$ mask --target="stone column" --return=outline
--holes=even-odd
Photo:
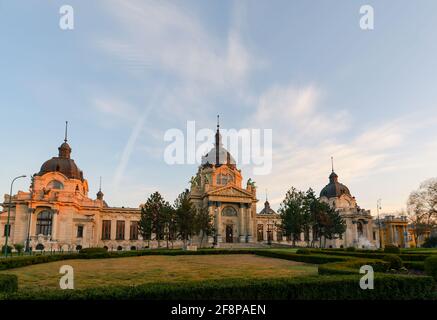
[[[405,244],[405,248],[409,248],[408,232],[408,230],[407,226],[404,226],[404,234]]]
[[[52,231],[51,238],[53,241],[58,240],[57,237],[58,231],[57,233],[58,226],[58,222],[59,210],[53,210],[53,218]]]
[[[110,240],[115,240],[116,238],[116,221],[118,220],[111,219],[111,223],[110,236]]]
[[[125,235],[124,239],[126,240],[130,240],[130,226],[131,222],[130,220],[126,220],[125,223]]]
[[[245,205],[244,203],[240,203],[239,206],[239,213],[240,217],[239,222],[239,242],[243,243],[246,241],[245,230],[245,211],[244,209]]]
[[[249,203],[246,211],[247,221],[246,229],[247,233],[247,240],[248,242],[252,242],[253,240],[253,231],[252,210],[252,205],[250,204]]]
[[[221,206],[220,202],[217,202],[216,205],[217,223],[217,243],[223,242],[222,241],[222,229],[221,212]]]

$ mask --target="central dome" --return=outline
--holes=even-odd
[[[320,197],[326,197],[328,198],[339,197],[344,194],[351,196],[349,189],[345,185],[338,182],[338,175],[333,171],[329,177],[330,182],[322,190],[320,194]]]
[[[235,164],[235,160],[232,156],[226,149],[221,146],[218,147],[220,148],[213,147],[206,155],[202,156],[201,164],[203,165],[210,164]],[[217,162],[217,153],[218,155],[218,163]]]
[[[44,162],[38,174],[37,175],[41,176],[47,173],[52,172],[59,172],[63,174],[70,179],[77,179],[83,181],[83,175],[82,171],[78,168],[73,159],[58,157],[53,157],[53,158]]]
[[[47,161],[43,163],[39,172],[37,175],[40,176],[50,172],[59,172],[66,176],[67,178],[71,179],[84,180],[83,176],[83,172],[78,168],[73,159],[70,158],[71,153],[72,149],[67,142],[67,126],[64,141],[58,149],[59,152],[58,157],[54,157]]]

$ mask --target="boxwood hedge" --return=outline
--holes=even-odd
[[[18,281],[17,276],[13,275],[5,274],[0,274],[0,293],[10,293],[16,291],[18,288]]]
[[[212,300],[216,299],[227,300],[310,300],[316,299],[331,300],[354,300],[363,299],[384,300],[395,299],[399,300],[406,299],[427,299],[432,297],[434,286],[432,277],[417,277],[394,275],[383,275],[377,274],[375,278],[373,290],[361,290],[359,284],[360,275],[322,276],[317,276],[297,278],[282,278],[250,280],[246,279],[229,279],[172,283],[147,284],[134,286],[127,286],[105,287],[80,290],[48,290],[24,291],[3,295],[3,299],[20,300],[108,300],[136,300],[140,299],[151,300]]]

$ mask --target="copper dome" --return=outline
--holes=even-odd
[[[42,165],[40,170],[37,175],[41,176],[47,173],[52,172],[59,172],[63,174],[70,179],[77,179],[82,181],[84,180],[83,176],[83,172],[78,168],[73,159],[70,158],[71,148],[68,144],[66,139],[63,144],[58,148],[59,152],[58,157],[54,157],[47,161]]]
[[[338,175],[333,171],[329,177],[330,182],[322,190],[320,194],[321,197],[325,197],[329,198],[338,197],[342,195],[343,194],[351,195],[349,189],[344,185],[338,182]]]

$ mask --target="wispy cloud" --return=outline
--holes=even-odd
[[[101,48],[115,55],[129,66],[164,71],[187,82],[193,82],[199,85],[207,85],[209,89],[228,87],[241,82],[251,70],[254,60],[242,42],[237,28],[232,27],[226,43],[222,42],[200,23],[199,19],[182,7],[166,1],[149,1],[127,0],[119,1],[113,0],[105,3],[105,7],[111,15],[121,31],[117,36],[108,37],[100,41]]]

